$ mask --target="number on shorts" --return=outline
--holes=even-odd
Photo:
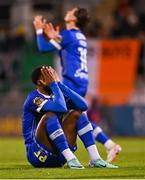
[[[47,155],[43,156],[42,154],[41,156],[41,151],[36,151],[38,152],[34,152],[34,154],[41,162],[45,162],[47,158]]]

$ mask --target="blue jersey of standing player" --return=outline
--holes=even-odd
[[[87,107],[88,107],[86,102],[83,98],[73,91],[63,84],[54,82],[49,85],[50,90],[51,88],[52,94],[48,96],[47,96],[41,93],[37,90],[32,91],[28,96],[24,104],[23,113],[22,129],[26,147],[30,144],[35,141],[35,132],[38,124],[42,116],[47,112],[54,112],[59,116],[66,112],[70,109],[78,109],[83,111],[87,109]]]
[[[83,33],[79,30],[73,29],[69,30],[65,30],[60,33],[61,39],[59,43],[53,39],[49,41],[46,40],[42,33],[37,34],[37,42],[39,50],[47,52],[48,51],[59,50],[59,57],[60,55],[62,69],[63,83],[78,93],[83,96],[85,96],[87,90],[88,82],[88,78],[87,59],[87,45],[86,38]]]

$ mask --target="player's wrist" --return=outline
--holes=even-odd
[[[61,47],[59,43],[54,39],[50,39],[49,42],[59,50],[61,50]]]
[[[50,87],[50,88],[58,84],[57,83],[56,81],[52,81],[54,82],[49,83],[48,87]]]
[[[41,28],[37,29],[36,30],[36,34],[38,35],[43,34],[43,29]]]

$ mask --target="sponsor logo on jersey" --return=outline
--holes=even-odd
[[[44,99],[40,97],[36,97],[33,101],[34,104],[38,106],[44,101]]]

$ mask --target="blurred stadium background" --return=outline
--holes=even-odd
[[[144,121],[145,117],[145,0],[88,0],[90,1],[81,0],[0,0],[0,104],[1,108],[0,113],[0,136],[21,136],[21,124],[22,106],[25,98],[28,92],[33,89],[31,82],[30,75],[33,68],[41,64],[47,64],[57,68],[60,72],[60,67],[58,57],[56,53],[48,53],[42,54],[38,52],[35,40],[35,34],[32,23],[34,16],[39,14],[58,25],[63,25],[63,17],[66,10],[75,6],[86,7],[90,14],[91,20],[86,31],[89,47],[88,61],[90,81],[87,100],[90,104],[90,108],[88,113],[91,118],[102,126],[105,131],[110,135],[129,136],[145,136],[145,125]]]

